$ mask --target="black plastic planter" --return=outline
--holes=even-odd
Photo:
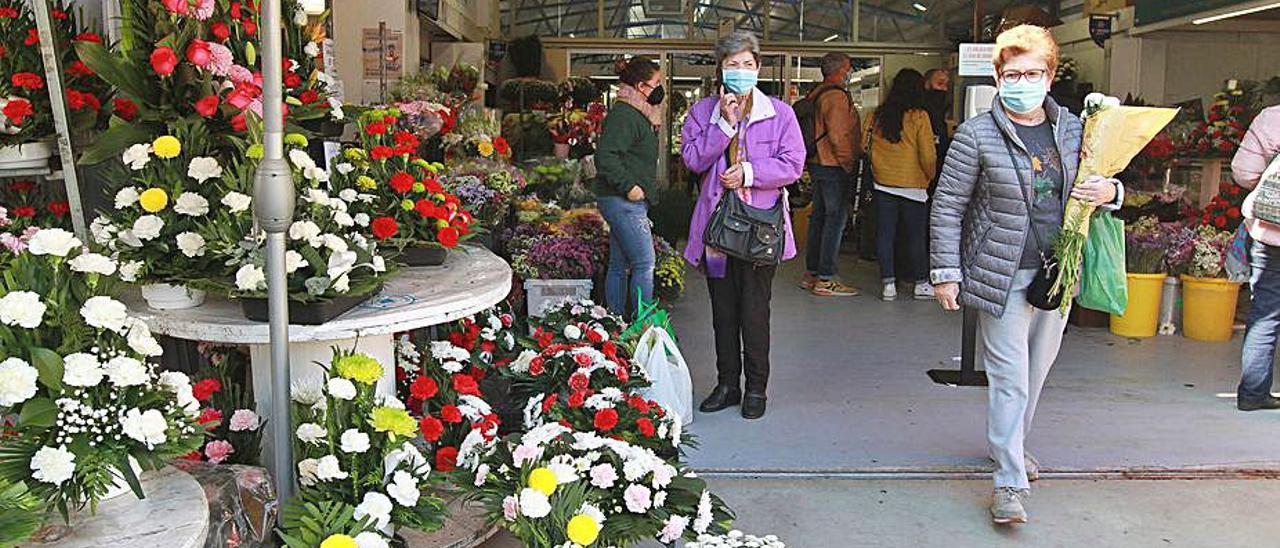
[[[289,302],[289,323],[297,325],[321,325],[337,317],[368,300],[382,290],[380,286],[373,291],[363,295],[338,297],[325,302],[311,303],[305,303]],[[264,298],[240,298],[242,311],[248,320],[260,322],[269,322],[268,300]]]
[[[407,248],[403,250],[398,258],[399,261],[411,267],[432,266],[439,266],[443,264],[447,258],[448,253],[448,249],[441,247],[429,246],[425,247]]]

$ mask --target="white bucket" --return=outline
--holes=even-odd
[[[567,299],[577,300],[590,299],[593,283],[591,279],[570,279],[568,280],[524,280],[524,286],[529,315],[535,317],[543,317],[545,308],[557,304]]]
[[[141,287],[142,295],[150,308],[157,310],[177,310],[194,308],[202,305],[206,297],[205,291],[182,286],[163,283],[148,284]]]
[[[51,143],[40,141],[0,147],[0,169],[37,169],[47,167],[49,159],[53,156],[54,149]]]

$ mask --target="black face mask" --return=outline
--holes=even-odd
[[[661,104],[665,97],[665,90],[663,86],[659,85],[654,88],[647,98],[648,103],[655,106]]]
[[[950,102],[951,96],[949,92],[942,90],[926,90],[925,95],[926,108],[933,110],[945,110]]]

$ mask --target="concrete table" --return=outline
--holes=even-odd
[[[333,348],[360,350],[379,360],[386,370],[378,385],[379,393],[390,395],[395,393],[395,364],[394,333],[456,321],[491,307],[507,296],[511,286],[512,272],[506,262],[488,250],[480,247],[465,246],[450,253],[444,265],[436,267],[403,268],[387,280],[382,291],[366,302],[323,325],[289,325],[291,375],[293,384],[318,386],[323,371],[319,364],[329,364]],[[247,320],[236,301],[211,295],[202,306],[185,310],[156,311],[148,308],[135,292],[123,299],[133,313],[145,321],[154,332],[181,339],[228,344],[247,344],[250,348],[254,387],[270,387],[269,324]],[[274,396],[267,390],[260,389],[255,391],[259,412],[268,413]]]
[[[81,548],[126,547],[202,548],[205,544],[209,523],[209,512],[204,490],[191,475],[171,467],[143,475],[141,485],[146,498],[139,500],[131,491],[102,502],[94,515],[87,510],[72,517],[70,534],[57,541],[30,546],[44,548]]]

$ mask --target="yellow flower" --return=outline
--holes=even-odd
[[[411,211],[415,208],[415,203],[411,200],[407,199],[403,199],[401,203],[401,208],[405,211]]]
[[[264,156],[264,145],[260,144],[254,144],[249,146],[246,151],[246,157],[253,159],[262,159]]]
[[[368,422],[376,431],[389,433],[393,441],[397,437],[413,437],[417,432],[418,424],[406,410],[387,407],[375,407],[372,412]]]
[[[308,146],[308,140],[304,135],[297,133],[290,133],[285,136],[284,143],[288,145],[304,148]]]
[[[334,534],[325,539],[320,545],[320,548],[357,548],[357,545],[353,537],[342,534]]]
[[[477,149],[480,154],[484,157],[490,157],[494,152],[494,147],[492,143],[488,141],[483,141],[477,145]]]
[[[338,375],[347,379],[369,385],[376,383],[383,376],[383,369],[377,360],[365,354],[355,354],[340,357],[334,365]]]
[[[541,467],[531,471],[528,480],[529,487],[544,494],[549,497],[555,492],[558,484],[558,479],[553,471],[545,467]]]
[[[354,161],[362,161],[367,159],[367,155],[364,150],[355,148],[347,148],[343,153],[345,157],[349,160]]]
[[[170,159],[178,156],[181,152],[182,147],[180,141],[175,137],[169,135],[165,135],[154,140],[152,144],[153,150],[156,155],[161,158]]]
[[[598,538],[600,530],[600,525],[591,517],[584,514],[578,514],[571,519],[567,525],[566,530],[569,540],[579,545],[586,546],[593,544]]]
[[[369,191],[373,190],[377,188],[377,182],[372,178],[366,175],[362,175],[357,178],[356,183],[361,189]]]
[[[139,202],[141,206],[146,212],[153,213],[159,212],[167,206],[168,200],[168,196],[164,189],[157,188],[150,188],[142,193],[139,198]]]

